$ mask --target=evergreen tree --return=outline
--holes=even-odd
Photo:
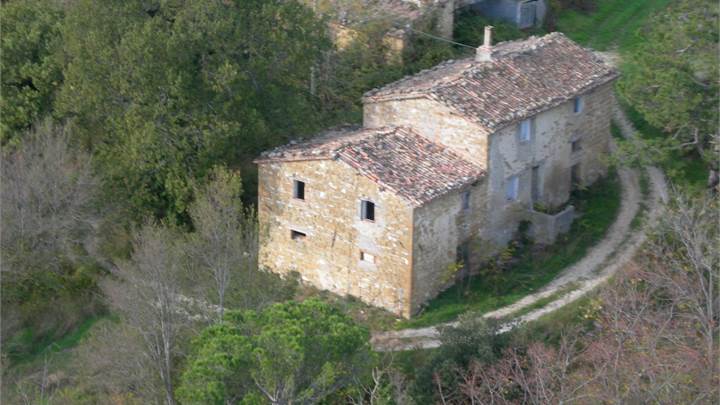
[[[62,8],[54,1],[28,0],[17,0],[0,5],[0,17],[2,25],[0,69],[2,76],[0,91],[0,143],[5,144],[18,142],[23,132],[30,128],[32,124],[51,111],[53,97],[62,80],[62,68],[57,53],[63,14]]]

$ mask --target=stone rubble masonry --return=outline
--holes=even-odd
[[[410,98],[412,99],[392,100],[364,104],[364,126],[371,128],[383,127],[389,125],[407,126],[411,127],[421,135],[433,141],[446,146],[465,159],[484,169],[487,167],[487,131],[478,125],[460,116],[441,103],[423,98]]]
[[[270,162],[259,165],[259,221],[261,225],[260,266],[282,274],[296,271],[304,282],[343,295],[352,295],[369,304],[381,307],[404,317],[411,316],[410,302],[413,224],[413,209],[408,202],[378,185],[340,160],[313,160],[294,162]],[[375,222],[360,220],[360,206],[362,198],[375,202]],[[293,180],[305,181],[305,200],[294,199],[292,194]],[[375,256],[375,264],[359,260],[361,250]],[[291,229],[307,234],[302,240],[291,240]]]
[[[536,115],[533,120],[533,135],[530,142],[521,142],[517,135],[517,123],[501,129],[490,137],[488,165],[488,193],[490,197],[487,209],[493,213],[487,225],[487,238],[499,245],[505,245],[514,235],[521,220],[531,220],[529,213],[535,202],[549,208],[560,207],[569,199],[571,190],[571,167],[578,163],[581,183],[585,187],[607,173],[607,155],[610,137],[610,119],[613,99],[611,82],[582,95],[583,111],[575,115],[572,100]],[[505,191],[508,181],[512,176],[519,176],[519,195],[515,202],[507,202]],[[532,201],[532,167],[538,167],[539,181],[539,201]],[[579,141],[580,150],[572,152],[572,141]]]

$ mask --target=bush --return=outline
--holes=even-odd
[[[360,374],[366,372],[371,355],[368,343],[369,335],[367,329],[353,323],[351,319],[332,307],[316,299],[310,299],[301,303],[291,302],[271,306],[262,311],[228,311],[223,322],[205,329],[196,340],[194,351],[182,376],[178,395],[184,403],[260,403],[267,400],[276,403],[314,403],[325,400],[339,390],[351,385]]]

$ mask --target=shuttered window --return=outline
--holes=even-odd
[[[518,125],[518,135],[521,142],[527,142],[531,140],[532,134],[532,119],[522,120]]]
[[[574,113],[578,113],[582,112],[584,105],[584,103],[582,97],[577,97],[574,99],[574,103],[573,108]]]
[[[295,180],[293,183],[293,197],[297,199],[304,200],[305,198],[305,184],[303,181]]]
[[[519,191],[519,180],[518,176],[512,176],[507,180],[506,187],[506,199],[509,201],[513,201],[517,200]]]
[[[373,202],[366,200],[361,200],[361,220],[374,221],[375,219],[375,205]]]

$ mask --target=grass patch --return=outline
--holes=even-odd
[[[611,120],[611,135],[617,140],[626,140],[623,136],[622,131],[620,127],[615,120]]]
[[[563,10],[559,14],[557,20],[557,30],[564,33],[574,40],[585,46],[600,50],[606,50],[615,46],[622,50],[627,50],[632,48],[642,40],[638,33],[639,29],[644,25],[648,17],[667,6],[672,0],[635,0],[631,1],[619,0],[603,0],[598,2],[596,11],[592,13],[585,13],[570,9]]]
[[[578,288],[578,283],[574,282],[569,283],[562,288],[550,295],[544,298],[540,299],[534,303],[523,308],[513,313],[506,317],[507,320],[518,317],[523,316],[538,309],[540,309],[560,298],[566,294]]]
[[[619,210],[621,191],[619,180],[616,173],[611,171],[610,176],[600,180],[588,189],[575,192],[571,200],[581,215],[574,222],[569,233],[560,237],[554,245],[540,248],[533,245],[527,245],[517,249],[515,262],[496,279],[491,282],[479,276],[471,277],[467,282],[458,284],[445,291],[429,303],[425,310],[415,318],[397,323],[399,328],[422,327],[453,320],[464,312],[473,311],[482,314],[513,303],[525,296],[536,291],[551,281],[564,269],[580,260],[594,244],[602,238],[616,217]]]
[[[29,329],[23,330],[13,338],[16,344],[22,344],[27,345],[31,349],[19,356],[8,356],[12,367],[35,362],[47,356],[75,347],[87,334],[94,324],[103,319],[109,318],[106,314],[87,318],[75,328],[58,339],[54,341],[48,334],[48,337],[39,341],[35,341],[33,332]]]

